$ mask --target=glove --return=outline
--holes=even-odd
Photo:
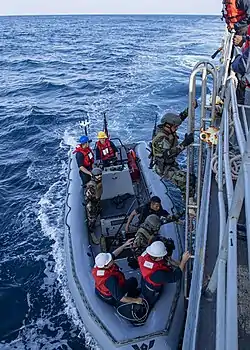
[[[179,220],[179,218],[183,217],[183,216],[185,212],[186,211],[182,211],[182,212],[177,213],[173,215],[172,216],[173,220],[175,221]]]
[[[186,147],[193,143],[194,141],[194,134],[192,133],[187,134],[186,132],[184,140],[181,144],[182,146]]]

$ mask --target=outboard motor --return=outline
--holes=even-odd
[[[142,304],[129,303],[125,303],[117,307],[117,312],[119,316],[129,321],[135,326],[140,326],[144,324],[146,322],[149,311],[149,306],[148,302],[144,299]]]

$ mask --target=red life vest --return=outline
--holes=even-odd
[[[224,17],[228,27],[230,29],[234,28],[234,24],[241,21],[245,19],[247,15],[245,11],[237,8],[237,0],[224,0],[224,4],[225,6],[223,14]]]
[[[138,167],[136,163],[136,154],[134,150],[132,149],[130,150],[129,150],[127,154],[128,159],[128,163],[130,174],[133,182],[134,181],[138,181],[140,178],[140,172]]]
[[[163,260],[163,259],[159,261],[156,261],[152,259],[150,255],[145,252],[140,256],[138,257],[138,261],[140,269],[143,279],[151,285],[157,287],[159,287],[163,285],[163,283],[156,283],[151,280],[151,278],[152,274],[159,270],[163,270],[169,272],[173,270],[165,264],[167,263]]]
[[[114,157],[114,152],[111,146],[110,140],[108,139],[106,139],[104,144],[102,144],[99,140],[96,145],[98,148],[100,152],[101,160],[105,160],[104,161]]]
[[[122,287],[125,285],[125,278],[122,272],[121,272],[116,264],[114,264],[108,269],[104,269],[98,268],[96,265],[92,270],[92,274],[94,278],[95,282],[95,288],[104,296],[109,297],[112,295],[111,294],[109,290],[105,285],[106,280],[107,281],[109,277],[113,276],[117,278],[119,286]]]
[[[83,166],[88,169],[91,168],[92,170],[92,166],[94,163],[94,154],[90,147],[88,147],[82,148],[79,144],[73,152],[73,154],[78,153],[82,153],[84,155]]]

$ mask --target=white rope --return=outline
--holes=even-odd
[[[231,172],[232,178],[234,181],[237,180],[239,173],[242,160],[242,158],[240,154],[236,154],[231,151],[232,152],[229,152],[229,160],[231,168]],[[215,175],[215,179],[218,184],[218,155],[214,155],[212,159],[212,170]],[[223,169],[223,184],[225,184],[225,174]]]

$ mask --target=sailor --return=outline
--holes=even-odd
[[[142,224],[149,215],[154,214],[163,219],[165,224],[170,222],[177,221],[182,216],[182,212],[175,215],[170,215],[166,210],[162,208],[161,201],[161,199],[157,196],[153,196],[148,203],[145,204],[132,211],[128,218],[127,223],[125,227],[125,230],[128,234],[130,224],[134,218],[135,216],[139,216],[139,225]]]
[[[180,261],[173,259],[172,255],[174,250],[175,250],[175,246],[174,242],[172,238],[167,238],[163,236],[159,235],[155,235],[151,240],[151,244],[152,243],[156,241],[161,241],[163,242],[165,246],[167,251],[167,255],[165,256],[165,260],[168,266],[174,268],[172,267],[177,267],[180,265]]]
[[[150,214],[146,219],[144,223],[142,223],[135,236],[132,246],[133,257],[129,257],[128,260],[129,266],[134,269],[136,269],[139,267],[137,259],[145,250],[150,244],[156,241],[162,241],[166,247],[167,251],[166,259],[169,266],[179,266],[179,262],[172,258],[172,254],[175,249],[175,245],[173,240],[171,238],[167,238],[158,234],[162,223],[160,218],[154,214]]]
[[[94,168],[92,171],[92,176],[91,180],[87,183],[86,187],[85,196],[86,209],[88,224],[89,232],[91,236],[92,240],[94,244],[99,244],[99,240],[96,237],[94,233],[95,224],[99,214],[100,214],[101,208],[100,204],[102,192],[102,170],[99,168]]]
[[[125,303],[130,303],[141,304],[143,300],[138,296],[140,292],[137,288],[138,284],[137,279],[133,277],[126,279],[124,275],[114,261],[114,260],[123,250],[131,245],[133,239],[130,239],[112,253],[100,253],[96,256],[95,261],[95,265],[92,271],[92,273],[95,283],[95,291],[97,296],[102,300],[109,304],[117,307]]]
[[[222,13],[223,13],[223,17],[224,17],[227,24],[228,30],[230,30],[234,29],[238,35],[242,35],[246,34],[247,28],[248,23],[249,25],[250,17],[250,0],[225,0],[223,1],[224,7]]]
[[[173,113],[167,113],[161,118],[161,122],[158,126],[157,132],[156,136],[152,139],[152,146],[153,156],[155,167],[155,172],[163,178],[170,181],[178,187],[179,187],[184,197],[185,197],[186,187],[186,172],[180,169],[176,161],[176,157],[188,146],[194,142],[194,134],[192,133],[186,134],[184,140],[180,145],[178,142],[178,137],[176,132],[178,127],[187,118],[188,114],[188,109],[187,109],[178,115]],[[193,195],[194,189],[194,185],[193,181],[190,181],[190,197],[194,196]],[[194,108],[198,107],[197,101],[194,102]],[[191,180],[194,178],[191,175]]]
[[[137,257],[141,255],[146,248],[150,245],[153,238],[158,234],[161,226],[161,222],[160,217],[154,214],[150,214],[152,215],[147,216],[144,223],[141,224],[136,234],[133,242],[132,249],[134,253],[134,256]]]
[[[250,54],[249,56],[250,50],[250,40],[248,41],[247,41],[241,54],[237,55],[235,59],[232,64],[232,68],[234,72],[239,74],[242,78],[240,78],[244,81],[245,87],[244,105],[250,105]],[[248,109],[246,109],[247,119],[248,121],[250,118]]]
[[[118,150],[117,148],[112,141],[110,141],[108,137],[104,131],[100,131],[97,136],[98,140],[96,144],[96,160],[98,161],[102,161],[102,163],[104,167],[109,166],[112,161],[113,165],[117,160],[118,154]]]
[[[79,144],[74,151],[73,154],[76,154],[76,159],[79,169],[79,173],[82,180],[83,186],[85,186],[87,182],[91,180],[91,176],[92,176],[91,172],[93,167],[94,161],[94,154],[92,150],[89,146],[89,140],[88,136],[81,136],[79,140]]]
[[[187,261],[189,260],[190,256],[189,252],[185,252],[182,257],[182,259],[178,267],[175,269],[169,266],[165,259],[167,252],[166,248],[163,242],[157,241],[151,244],[146,250],[138,259],[140,269],[142,276],[142,280],[141,284],[142,292],[143,297],[147,300],[151,307],[152,307],[159,298],[165,284],[170,283],[174,283],[182,278],[182,273],[185,267]]]

